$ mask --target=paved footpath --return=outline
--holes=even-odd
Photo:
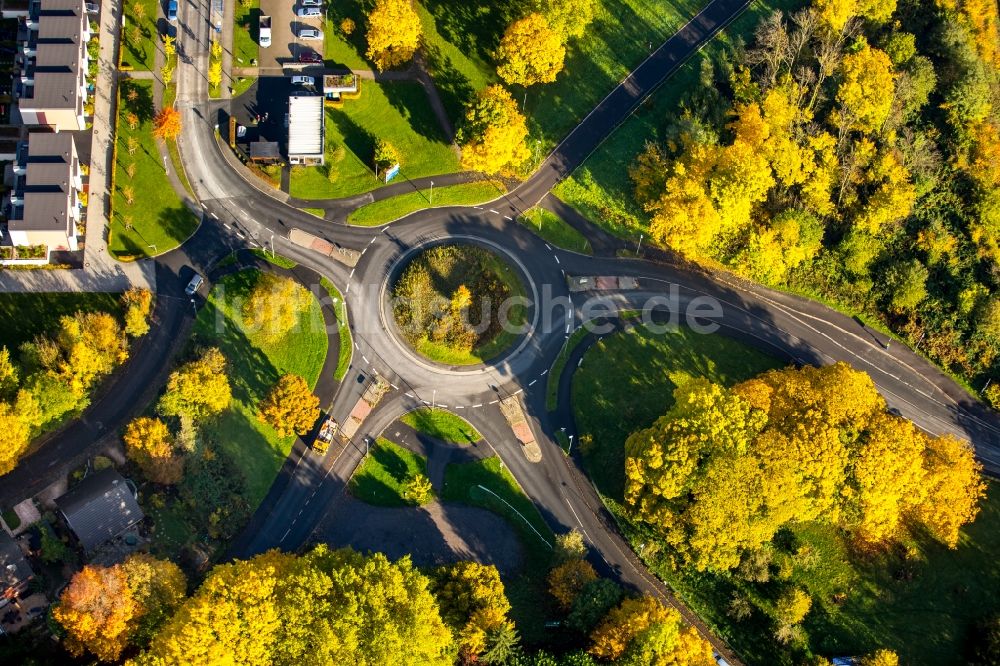
[[[154,265],[151,261],[121,263],[109,255],[107,247],[108,222],[106,216],[114,140],[113,120],[116,113],[115,103],[117,86],[117,53],[121,7],[118,0],[103,0],[100,19],[100,47],[98,77],[96,84],[92,150],[90,162],[89,187],[83,269],[58,269],[6,270],[0,271],[0,292],[24,292],[123,291],[134,285],[156,290]]]

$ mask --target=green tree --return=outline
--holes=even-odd
[[[6,346],[0,346],[0,399],[4,398],[11,397],[17,389],[19,384],[19,371],[16,365],[11,361],[9,351]]]
[[[518,84],[526,87],[539,83],[552,83],[563,68],[565,53],[562,36],[550,27],[545,17],[539,13],[533,13],[521,19],[515,21],[506,29],[496,53],[496,57],[499,63],[497,70],[499,77],[509,84]]]
[[[604,578],[600,578],[585,584],[573,602],[566,621],[568,626],[584,633],[590,632],[609,611],[620,603],[624,593],[621,587],[613,581]]]
[[[487,648],[482,657],[482,661],[488,664],[506,664],[517,651],[520,643],[520,638],[512,623],[504,623],[490,630],[486,635]]]
[[[158,403],[158,409],[161,414],[168,416],[186,416],[196,419],[204,419],[216,415],[228,407],[232,396],[229,381],[225,372],[226,361],[219,348],[210,348],[202,352],[201,356],[183,365],[172,373],[168,379],[166,391]]]
[[[553,568],[548,574],[549,591],[558,601],[563,608],[569,609],[575,600],[587,584],[597,579],[597,574],[589,563],[583,560],[570,560]]]
[[[573,560],[581,560],[585,558],[587,554],[587,547],[584,541],[582,533],[575,529],[563,534],[556,535],[553,553],[553,562],[558,565]]]
[[[515,168],[525,162],[530,155],[525,143],[528,132],[525,118],[518,110],[516,102],[502,86],[492,85],[481,92],[466,112],[464,123],[460,128],[456,138],[462,149],[462,163],[465,168],[495,174],[507,168]]]
[[[286,374],[281,377],[261,403],[258,415],[261,421],[273,427],[280,437],[288,437],[294,434],[303,435],[311,430],[320,416],[319,399],[315,396],[303,377],[292,374]]]
[[[393,145],[383,139],[378,139],[375,144],[373,159],[376,168],[381,172],[397,164],[401,164],[401,159],[399,153]]]
[[[927,298],[927,291],[926,284],[928,277],[928,270],[916,259],[896,263],[890,266],[885,275],[885,284],[886,294],[890,308],[897,312],[903,312],[915,309],[919,304]]]

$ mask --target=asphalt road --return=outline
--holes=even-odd
[[[192,267],[204,273],[234,247],[270,247],[335,282],[347,299],[355,344],[352,371],[333,396],[332,414],[343,421],[374,372],[389,380],[395,389],[371,414],[353,442],[320,458],[298,442],[246,533],[234,545],[231,555],[245,556],[274,547],[293,549],[307,543],[331,502],[340,496],[364,452],[366,437],[374,438],[406,411],[430,403],[457,411],[483,433],[556,532],[578,529],[584,533],[602,570],[637,588],[668,598],[667,590],[648,573],[625,544],[575,460],[565,457],[551,437],[558,427],[573,428],[565,404],[552,416],[545,409],[546,374],[571,330],[604,312],[644,305],[655,296],[681,317],[694,306],[718,305],[713,318],[696,318],[692,323],[715,323],[721,331],[799,363],[827,363],[842,359],[870,373],[889,405],[931,433],[953,433],[971,441],[991,472],[1000,471],[1000,420],[939,370],[896,342],[886,349],[879,335],[818,303],[708,273],[688,265],[585,256],[553,248],[513,220],[583,162],[639,104],[696,49],[747,6],[742,0],[715,0],[658,49],[595,108],[554,150],[535,174],[509,194],[483,206],[424,210],[383,228],[360,228],[330,223],[290,207],[260,192],[229,166],[215,137],[215,119],[207,102],[208,0],[181,3],[177,102],[186,126],[179,148],[205,216],[201,230],[184,247],[157,260],[164,288],[157,302],[157,315],[166,326],[156,329],[119,381],[130,387],[158,387],[168,362],[157,347],[178,336],[189,304],[172,296]],[[418,248],[455,239],[484,245],[506,256],[522,276],[533,302],[531,325],[511,352],[483,367],[448,368],[419,359],[395,336],[383,293],[388,280]],[[43,460],[58,459],[61,446],[80,451],[145,404],[140,393],[122,391],[105,406],[100,400],[72,434],[56,438],[21,466],[26,484],[46,474]],[[541,462],[529,463],[496,406],[499,397],[521,393],[542,454]],[[364,253],[354,269],[293,245],[286,238],[294,227]],[[638,279],[638,290],[570,295],[566,276],[629,276]],[[690,621],[707,631],[695,617],[684,610]],[[723,643],[712,640],[728,656]]]

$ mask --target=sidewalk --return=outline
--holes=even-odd
[[[118,0],[103,0],[101,12],[99,68],[95,88],[92,149],[90,163],[88,206],[86,210],[84,269],[30,270],[0,270],[0,292],[22,292],[123,291],[134,285],[144,287],[155,291],[155,273],[152,261],[125,263],[116,261],[107,251],[108,223],[105,212],[109,210],[108,191],[114,143],[115,98],[117,89],[117,54],[121,8]]]

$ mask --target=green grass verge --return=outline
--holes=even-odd
[[[249,250],[253,255],[270,263],[281,268],[290,269],[295,268],[298,264],[293,260],[281,255],[273,254],[268,250],[257,248]]]
[[[320,218],[324,218],[326,210],[322,208],[318,208],[306,207],[299,209],[305,212]]]
[[[479,441],[482,437],[478,431],[464,419],[449,411],[437,408],[419,408],[403,416],[400,420],[418,432],[448,442],[466,445]]]
[[[505,192],[496,184],[488,182],[477,182],[434,188],[432,207],[430,188],[393,197],[365,205],[351,212],[347,219],[350,224],[362,226],[376,226],[386,224],[409,214],[426,208],[461,205],[474,205],[495,199]]]
[[[517,220],[542,238],[553,245],[565,249],[586,254],[592,254],[589,243],[584,235],[571,226],[556,214],[542,208],[532,208]]]
[[[12,530],[16,530],[21,525],[21,521],[13,509],[5,509],[0,514],[7,526]]]
[[[162,49],[162,44],[158,30],[158,17],[161,7],[159,0],[128,0],[124,5],[126,17],[124,21],[124,37],[122,41],[122,64],[132,66],[135,70],[144,71],[150,71],[154,69],[156,54],[157,49]],[[133,27],[139,27],[139,40],[133,40]],[[142,19],[136,18],[141,15]]]
[[[427,463],[426,458],[383,438],[379,438],[371,448],[369,456],[354,473],[349,484],[350,493],[363,502],[378,506],[412,506],[418,503],[406,497],[406,483],[409,478],[418,474],[427,475]],[[425,504],[435,499],[433,493],[421,504]]]
[[[446,468],[442,499],[482,507],[503,516],[520,535],[531,562],[546,567],[551,555],[551,546],[554,541],[553,533],[534,504],[527,496],[499,458],[494,456],[486,459],[467,463],[449,464]]]
[[[386,184],[376,178],[373,160],[375,141],[379,139],[389,142],[400,154],[401,170],[395,181],[459,171],[458,159],[448,142],[430,106],[426,91],[419,83],[407,81],[381,83],[365,80],[361,84],[361,96],[357,99],[345,100],[342,109],[326,109],[326,165],[313,167],[293,167],[290,188],[291,196],[303,199],[323,199],[350,196],[382,187]]]
[[[594,443],[583,449],[588,469],[599,490],[615,500],[621,500],[624,481],[624,441],[631,432],[650,425],[673,405],[673,389],[691,379],[701,377],[729,385],[756,375],[766,370],[784,366],[783,362],[722,335],[701,335],[685,327],[660,335],[651,332],[644,326],[638,325],[630,330],[603,338],[589,349],[580,368],[576,370],[572,380],[572,400],[579,436],[591,435]]]
[[[324,330],[319,301],[314,299],[309,309],[301,313],[298,325],[279,341],[266,341],[255,331],[246,330],[242,325],[242,305],[262,273],[254,270],[244,270],[223,278],[212,291],[206,304],[199,313],[194,329],[193,346],[218,346],[229,361],[227,370],[233,390],[233,404],[216,419],[205,423],[202,430],[206,441],[225,449],[239,466],[248,483],[248,500],[253,508],[262,500],[290,450],[295,437],[281,438],[270,427],[259,422],[256,416],[256,406],[282,374],[291,373],[304,377],[311,388],[315,386],[327,353],[328,340]]]
[[[193,190],[185,171],[182,160],[180,156],[176,140],[171,139],[166,142],[167,147],[173,169],[180,180],[186,192],[194,199],[195,197]]]
[[[251,61],[259,58],[258,30],[261,13],[259,0],[238,0],[235,4],[233,42],[233,67],[251,67]]]
[[[165,252],[178,246],[197,230],[198,220],[184,205],[168,179],[152,132],[153,126],[152,80],[130,80],[128,87],[138,92],[138,97],[131,102],[123,89],[119,111],[117,158],[115,168],[114,215],[111,224],[110,252],[119,259],[144,257]],[[135,137],[139,144],[133,156],[128,153],[128,137]],[[135,130],[130,129],[127,119],[130,112],[136,114],[139,123]],[[129,204],[124,194],[127,187],[132,189],[133,203]],[[126,167],[130,163],[135,165],[135,175],[130,179]]]
[[[7,347],[13,358],[17,359],[19,346],[41,334],[56,334],[60,327],[60,317],[71,315],[78,311],[89,312],[108,312],[120,317],[122,310],[119,299],[120,294],[91,292],[70,292],[66,293],[0,293],[0,345]]]
[[[661,141],[665,139],[666,119],[678,111],[678,105],[684,93],[699,86],[700,69],[704,60],[721,57],[724,47],[739,39],[748,44],[759,19],[775,9],[792,10],[803,4],[800,0],[768,0],[764,2],[756,2],[708,45],[689,60],[669,79],[572,174],[554,189],[554,194],[604,229],[623,238],[636,238],[643,232],[648,243],[649,215],[636,204],[633,185],[628,175],[628,170],[648,141]],[[529,111],[532,106],[529,94]]]
[[[573,331],[570,336],[565,342],[550,370],[547,380],[546,401],[546,410],[553,411],[558,407],[558,390],[561,377],[569,357],[575,347],[581,342],[588,332],[586,327],[581,326]]]
[[[353,345],[345,299],[334,284],[324,277],[321,281],[321,286],[328,292],[335,310],[338,328],[339,346],[337,367],[335,371],[335,379],[339,381],[343,379],[349,369],[353,353]]]

